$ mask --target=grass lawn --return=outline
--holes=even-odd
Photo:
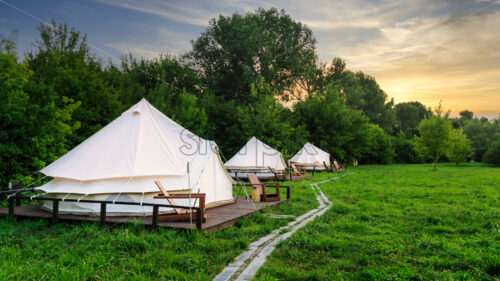
[[[465,164],[457,167],[453,164],[438,164],[438,171],[432,172],[432,165],[399,165],[350,167],[343,177],[338,180],[321,184],[321,188],[333,203],[330,210],[287,240],[280,243],[255,278],[259,280],[473,280],[500,280],[500,169],[476,164]]]
[[[138,224],[131,224],[105,228],[93,223],[58,224],[50,228],[47,220],[28,220],[0,219],[0,280],[45,280],[49,279],[64,280],[156,280],[160,279],[173,280],[210,280],[214,277],[252,242],[289,222],[291,218],[279,219],[267,217],[267,213],[300,215],[318,205],[309,184],[311,180],[292,183],[292,201],[284,204],[275,209],[266,209],[257,214],[239,221],[235,226],[215,233],[203,233],[161,229],[157,231],[149,230]],[[313,181],[333,176],[325,173],[316,175]]]

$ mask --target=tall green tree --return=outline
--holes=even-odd
[[[209,117],[210,122],[207,137],[216,141],[222,149],[223,154],[227,159],[235,153],[253,136],[255,136],[264,142],[282,152],[285,157],[289,157],[298,150],[308,139],[308,133],[303,125],[295,125],[292,120],[293,114],[289,109],[285,107],[275,99],[273,92],[277,91],[264,82],[262,82],[257,84],[251,85],[248,95],[253,102],[248,104],[237,103],[235,100],[226,101],[221,97],[208,92],[202,94],[202,105],[205,109]]]
[[[122,58],[121,63],[122,72],[133,81],[144,87],[144,95],[148,95],[150,91],[154,90],[160,85],[171,88],[171,95],[181,94],[184,91],[198,96],[202,90],[201,79],[195,71],[181,60],[179,58],[168,55],[162,55],[158,58],[150,59],[136,59],[130,54]],[[137,96],[132,100],[132,104],[136,103],[141,98]]]
[[[459,113],[460,117],[458,118],[453,118],[452,121],[452,125],[454,129],[456,129],[463,128],[466,122],[473,119],[474,115],[475,114],[471,111],[467,110],[464,110]]]
[[[315,68],[310,68],[304,73],[302,78],[298,84],[303,91],[309,94],[314,94],[325,89],[329,85],[338,86],[340,91],[344,96],[346,101],[346,105],[352,108],[363,112],[370,122],[377,125],[391,134],[395,120],[394,101],[388,98],[387,94],[382,90],[374,78],[362,72],[354,72],[347,70],[345,61],[339,58],[335,58],[330,65],[324,63],[318,62]]]
[[[471,142],[464,133],[462,129],[453,129],[450,131],[448,148],[446,154],[446,155],[450,161],[454,162],[458,166],[460,162],[465,162],[467,157],[470,155]]]
[[[492,143],[500,138],[500,123],[495,121],[483,120],[477,118],[473,118],[473,119],[466,121],[463,128],[464,132],[471,141],[471,149],[473,153],[473,157],[474,161],[482,161],[484,155],[488,148]]]
[[[201,136],[205,136],[207,129],[208,117],[204,108],[199,105],[198,99],[196,96],[185,91],[178,93],[166,84],[160,84],[155,89],[151,90],[146,97],[150,103],[167,116],[195,134]]]
[[[489,163],[495,165],[500,166],[500,139],[491,143],[491,144],[486,152],[483,156],[483,162]]]
[[[415,148],[415,144],[413,138],[409,139],[401,130],[397,135],[391,138],[391,143],[394,149],[394,161],[397,163],[422,163],[423,161],[422,157],[419,156]]]
[[[240,148],[250,137],[255,136],[265,143],[282,152],[285,157],[291,157],[307,140],[309,135],[304,125],[299,125],[295,126],[292,122],[290,109],[286,108],[274,98],[273,93],[275,90],[267,84],[261,83],[255,85],[251,85],[251,90],[250,95],[255,97],[256,101],[246,106],[239,107],[238,113],[242,131],[242,135],[245,135],[245,139]]]
[[[28,93],[46,93],[43,89],[37,88],[36,84],[29,82],[33,74],[25,63],[18,63],[14,39],[8,39],[0,38],[0,101],[0,159],[0,183],[3,187],[10,180],[22,180],[27,183],[31,180],[28,176],[53,161],[66,152],[67,139],[80,124],[71,120],[72,112],[80,105],[65,97],[61,102],[64,106],[56,106],[52,100],[44,103],[32,98]]]
[[[37,84],[36,89],[44,89],[40,91],[36,91],[29,93],[35,103],[45,104],[49,102],[54,102],[55,106],[61,108],[65,106],[64,102],[66,98],[81,102],[81,106],[76,109],[72,115],[73,120],[80,122],[81,126],[70,138],[69,147],[73,147],[87,138],[119,115],[123,109],[118,99],[119,93],[104,81],[101,63],[90,52],[85,36],[73,28],[69,28],[67,24],[57,24],[53,19],[49,25],[42,24],[39,26],[40,38],[35,44],[35,50],[28,53],[26,59],[29,69],[34,73],[31,77],[31,83]]]
[[[366,129],[367,140],[367,144],[360,159],[360,163],[373,164],[389,164],[392,162],[394,154],[394,150],[391,143],[390,137],[377,125],[369,124]]]
[[[299,102],[294,105],[294,114],[297,124],[303,124],[310,134],[310,141],[319,147],[331,153],[334,158],[350,161],[361,158],[367,143],[367,135],[366,133],[368,122],[366,118],[361,111],[346,106],[344,98],[341,94],[338,87],[329,86],[324,90],[312,95],[303,101]]]
[[[437,170],[437,163],[440,157],[446,153],[449,142],[449,136],[451,128],[451,123],[448,119],[449,113],[443,114],[441,105],[438,106],[433,116],[428,117],[421,121],[418,127],[419,132],[419,136],[415,136],[416,151],[422,156],[432,159],[434,167],[434,170]]]
[[[405,133],[408,138],[412,138],[418,131],[418,127],[421,121],[427,117],[432,115],[431,109],[426,107],[421,103],[417,101],[410,102],[405,102],[397,104],[394,106],[396,113],[396,119],[394,125],[394,130],[397,132],[401,131]]]
[[[192,50],[187,57],[203,75],[205,84],[217,95],[222,95],[227,100],[235,99],[240,102],[248,102],[247,96],[250,91],[250,85],[260,83],[261,79],[266,83],[277,89],[276,93],[285,99],[292,95],[299,79],[308,68],[315,64],[316,59],[315,46],[316,42],[311,30],[301,23],[294,20],[283,10],[279,11],[273,8],[267,10],[260,8],[254,12],[243,15],[236,13],[228,17],[221,16],[217,19],[212,19],[204,32],[192,44]]]

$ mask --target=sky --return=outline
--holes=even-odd
[[[0,32],[5,38],[14,29],[18,30],[18,48],[21,53],[31,50],[38,37],[37,27],[41,22],[48,22],[53,18],[58,22],[64,22],[87,35],[92,51],[99,57],[117,62],[120,56],[130,53],[138,57],[154,58],[161,54],[181,55],[191,49],[191,42],[203,32],[211,19],[236,13],[254,12],[258,7],[283,9],[293,18],[310,27],[317,40],[317,52],[321,61],[329,63],[336,57],[344,59],[349,70],[361,71],[374,77],[386,93],[397,102],[418,101],[433,108],[441,101],[445,109],[450,109],[453,116],[466,109],[473,111],[477,116],[496,117],[500,114],[500,0],[437,0],[363,1],[359,0],[317,1],[236,1],[232,0],[202,1],[183,0],[179,1],[145,0],[52,0],[48,1],[0,0]]]

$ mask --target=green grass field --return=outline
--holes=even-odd
[[[149,230],[138,224],[131,224],[104,228],[92,223],[58,224],[50,228],[48,220],[28,220],[0,219],[0,280],[128,280],[156,280],[160,279],[173,280],[210,280],[246,248],[248,244],[269,233],[273,230],[288,223],[292,218],[279,219],[267,217],[269,213],[280,214],[299,215],[317,206],[317,202],[307,180],[293,184],[293,200],[275,209],[266,209],[255,215],[241,220],[233,227],[214,233],[203,233],[164,229],[157,231]],[[319,174],[314,180],[331,176],[326,174]],[[235,194],[239,190],[235,186]]]
[[[338,180],[320,185],[333,204],[330,210],[305,228],[300,230],[289,239],[281,243],[258,273],[257,280],[498,280],[500,276],[500,169],[483,166],[479,164],[468,164],[457,167],[451,164],[440,164],[437,172],[433,172],[431,165],[410,165],[364,166],[351,168]]]
[[[319,185],[333,204],[330,210],[280,244],[255,277],[259,280],[375,280],[398,279],[431,280],[494,280],[500,278],[500,169],[476,164],[467,164],[459,167],[441,163],[438,171],[433,173],[431,165],[400,165],[351,167],[337,180]],[[267,209],[251,217],[241,220],[233,227],[214,233],[203,233],[161,229],[157,231],[145,230],[142,225],[134,224],[103,228],[91,223],[60,224],[50,227],[47,220],[28,220],[0,219],[0,280],[158,280],[210,280],[246,248],[248,244],[289,222],[289,218],[269,218],[268,213],[298,215],[319,206],[308,183],[339,175],[322,173],[312,180],[292,184],[292,201],[274,209]]]

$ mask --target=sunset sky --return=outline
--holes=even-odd
[[[18,45],[21,53],[32,48],[31,44],[39,37],[36,28],[40,21],[48,22],[53,17],[59,22],[66,22],[87,35],[93,51],[101,58],[117,61],[120,56],[130,52],[137,56],[154,57],[161,53],[179,55],[191,49],[190,40],[195,39],[205,28],[211,18],[238,12],[252,12],[258,7],[283,9],[295,19],[311,28],[318,42],[317,53],[322,61],[329,62],[336,57],[346,59],[348,69],[362,71],[375,77],[383,89],[398,102],[418,100],[428,106],[434,107],[442,100],[443,106],[455,115],[461,110],[468,109],[481,116],[496,117],[500,112],[500,1],[479,1],[453,0],[425,1],[416,0],[402,1],[235,1],[228,0],[212,1],[108,0],[82,1],[44,1],[0,0],[0,34],[6,36],[14,29],[19,30]]]

